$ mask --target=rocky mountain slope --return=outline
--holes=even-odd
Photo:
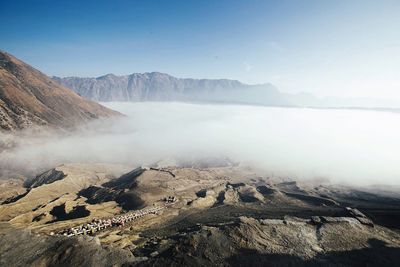
[[[311,220],[295,218],[279,219],[256,219],[248,217],[240,217],[232,222],[223,224],[208,224],[196,226],[181,232],[172,237],[174,245],[160,251],[160,254],[143,263],[144,266],[385,266],[398,265],[400,261],[398,254],[400,242],[392,237],[400,237],[395,233],[387,232],[381,227],[373,228],[363,225],[353,218],[345,217],[323,217],[327,220],[316,225]]]
[[[68,89],[55,82],[44,74],[6,52],[0,50],[0,129],[5,130],[14,130],[26,128],[33,125],[47,125],[59,128],[68,128],[80,123],[96,118],[114,116],[119,114],[96,103],[85,99]]]
[[[206,79],[182,79],[171,76],[167,74],[156,72],[150,73],[136,73],[124,76],[118,76],[111,74],[95,78],[66,77],[66,78],[53,77],[53,79],[64,86],[69,88],[86,98],[97,101],[188,101],[211,102],[246,103],[257,104],[280,105],[289,105],[294,104],[285,95],[281,93],[271,84],[253,85],[247,85],[235,80],[220,79],[216,80]]]

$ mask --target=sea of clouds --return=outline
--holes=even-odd
[[[331,109],[311,109],[232,105],[218,105],[154,102],[127,103],[112,102],[103,104],[126,115],[122,118],[114,120],[98,120],[87,125],[72,133],[40,135],[22,134],[17,137],[4,134],[0,136],[3,143],[12,141],[14,147],[1,151],[0,156],[0,170],[17,170],[27,175],[34,175],[42,171],[64,163],[79,162],[96,162],[129,164],[133,166],[142,165],[149,165],[165,159],[188,160],[192,161],[226,157],[245,166],[251,166],[274,175],[304,179],[325,178],[337,183],[345,183],[363,185],[379,184],[400,185],[400,114],[387,112]]]

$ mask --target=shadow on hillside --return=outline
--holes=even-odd
[[[145,170],[141,168],[136,168],[130,172],[125,174],[118,178],[105,183],[100,186],[90,186],[87,188],[83,189],[78,192],[78,196],[82,196],[88,199],[85,201],[89,204],[98,204],[110,201],[115,201],[121,207],[125,210],[136,210],[144,207],[144,201],[140,197],[135,191],[137,187],[137,179]]]
[[[86,209],[86,206],[79,205],[74,207],[71,211],[67,213],[65,207],[65,203],[58,206],[55,206],[49,213],[55,217],[55,219],[46,223],[52,223],[57,221],[61,221],[75,219],[89,216],[90,215],[90,211]]]

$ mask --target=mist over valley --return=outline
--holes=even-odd
[[[111,109],[118,111],[126,116],[118,119],[94,121],[70,133],[48,134],[42,137],[38,136],[34,138],[31,134],[14,138],[15,147],[0,154],[1,169],[23,170],[34,175],[59,164],[77,162],[112,163],[121,163],[133,166],[147,166],[160,164],[173,165],[196,164],[197,161],[205,162],[209,159],[228,159],[233,163],[253,167],[269,175],[288,177],[295,179],[322,179],[336,183],[363,185],[399,185],[397,177],[400,167],[397,163],[397,152],[400,148],[400,114],[388,112],[332,109],[288,108],[237,105],[193,104],[172,102],[108,102],[102,104]]]

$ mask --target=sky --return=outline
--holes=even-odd
[[[163,72],[179,77],[236,79],[249,84],[270,82],[283,91],[295,93],[306,92],[321,96],[386,98],[400,100],[400,1],[383,0],[375,1],[363,0],[333,1],[306,0],[302,1],[212,0],[196,1],[192,0],[128,1],[117,0],[111,1],[95,0],[78,1],[25,0],[0,0],[0,48],[16,56],[51,76],[76,76],[95,77],[110,73],[118,75],[156,71]]]

